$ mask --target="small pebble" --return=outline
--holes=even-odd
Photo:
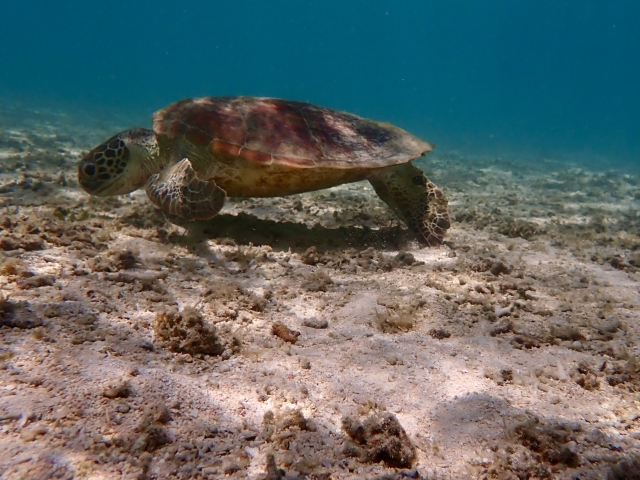
[[[496,306],[495,310],[495,314],[497,318],[507,315],[511,313],[514,306],[514,303],[512,303],[506,307],[499,308],[501,307]]]
[[[394,355],[391,355],[386,357],[386,360],[389,365],[394,365],[398,364],[398,357]]]
[[[150,341],[146,340],[142,340],[139,345],[142,349],[149,351],[155,351],[155,346]]]
[[[300,333],[291,329],[285,325],[279,322],[277,322],[272,325],[272,334],[291,344],[295,344]]]
[[[326,319],[322,319],[314,317],[303,320],[303,325],[310,328],[319,329],[324,329],[328,328],[328,322]]]
[[[115,387],[107,389],[103,392],[103,396],[112,399],[120,397],[125,398],[129,396],[131,392],[129,386],[129,382],[123,382]]]
[[[39,436],[46,434],[48,431],[47,427],[42,426],[24,430],[20,433],[20,438],[26,441],[33,441]]]

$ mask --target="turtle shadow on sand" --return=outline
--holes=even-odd
[[[268,245],[277,250],[289,250],[296,252],[303,252],[310,247],[315,247],[319,250],[337,250],[350,248],[363,249],[370,247],[383,250],[397,250],[411,240],[410,233],[399,226],[385,227],[375,230],[365,227],[350,226],[335,228],[329,228],[318,225],[309,227],[301,223],[266,220],[241,211],[238,215],[221,214],[208,221],[188,222],[175,217],[166,217],[170,221],[188,230],[188,234],[183,236],[173,235],[169,237],[170,242],[180,243],[187,246],[201,243],[206,238],[226,238],[240,245]]]

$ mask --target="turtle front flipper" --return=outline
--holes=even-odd
[[[207,181],[199,178],[193,169],[189,160],[186,158],[150,177],[146,185],[146,192],[150,200],[167,214],[174,215],[190,221],[211,219],[220,211],[225,202],[226,192],[222,189],[212,180]]]
[[[442,244],[446,230],[450,228],[450,220],[447,208],[448,202],[441,190],[428,180],[422,171],[410,163],[382,168],[370,176],[369,180],[378,195],[407,225],[417,235],[420,242],[429,246],[437,246]]]

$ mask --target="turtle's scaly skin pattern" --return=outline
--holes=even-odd
[[[93,195],[104,196],[126,194],[138,189],[146,183],[151,175],[161,170],[167,164],[158,155],[157,143],[154,132],[143,128],[134,128],[119,133],[93,149],[78,163],[78,180],[83,189]]]
[[[122,158],[128,152],[124,142],[116,135],[92,150],[82,161],[91,160],[91,164],[85,168],[90,169],[89,173],[97,179],[97,184],[109,178],[123,173]],[[92,183],[82,179],[86,177],[80,176],[81,184],[85,187],[93,190]]]
[[[446,230],[450,228],[450,219],[447,208],[448,202],[442,191],[426,178],[421,170],[409,163],[388,167],[377,172],[369,180],[379,197],[388,204],[397,215],[411,228],[421,241],[430,246],[437,246],[442,244]]]
[[[146,192],[150,200],[168,214],[175,215],[190,221],[209,219],[216,215],[223,206],[226,198],[226,193],[212,181],[206,181],[198,178],[188,159],[183,160],[167,168],[163,169],[160,173],[152,175],[146,186]]]

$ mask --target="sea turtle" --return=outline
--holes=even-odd
[[[146,185],[146,192],[151,201],[164,212],[188,220],[204,220],[214,217],[221,209],[227,197],[275,197],[322,189],[345,183],[368,180],[376,192],[415,233],[421,243],[432,246],[440,245],[450,224],[446,196],[410,161],[432,150],[432,145],[391,124],[373,121],[351,114],[296,101],[254,97],[209,97],[184,99],[154,113],[152,130],[136,128],[121,132],[92,150],[81,160],[78,170],[79,183],[87,193],[98,196],[126,194]]]

